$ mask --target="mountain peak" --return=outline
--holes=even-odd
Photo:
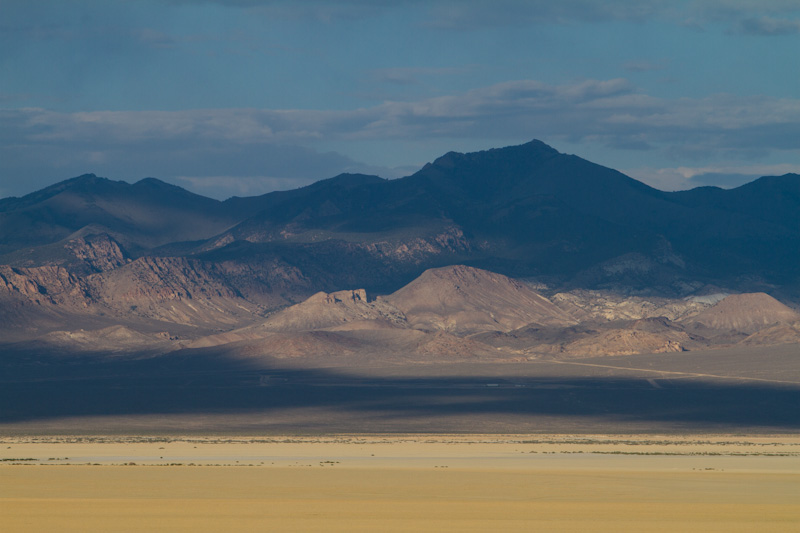
[[[352,188],[361,186],[365,184],[382,183],[386,181],[385,179],[375,175],[371,175],[356,173],[343,173],[334,177],[321,180],[306,187],[311,188],[316,188],[332,186],[336,186],[346,188]]]
[[[44,190],[51,189],[65,190],[74,187],[83,187],[90,186],[111,181],[108,178],[100,177],[92,173],[87,173],[55,184]]]
[[[441,168],[450,169],[461,163],[466,163],[473,164],[482,160],[494,160],[510,158],[514,159],[535,157],[542,160],[562,154],[555,149],[538,139],[534,139],[524,144],[473,152],[463,153],[451,151],[436,159],[433,163],[429,163],[426,167],[433,166]]]
[[[136,187],[163,188],[181,188],[153,177],[148,177],[140,180],[133,184]]]

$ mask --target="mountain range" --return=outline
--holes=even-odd
[[[348,173],[295,190],[217,202],[150,177],[132,185],[87,174],[24,196],[0,200],[0,317],[5,342],[38,340],[68,346],[152,346],[159,350],[191,349],[232,344],[246,351],[268,342],[276,354],[323,353],[331,347],[354,355],[382,349],[408,354],[445,353],[505,357],[670,351],[740,343],[780,343],[797,341],[798,263],[800,259],[800,175],[765,177],[730,191],[708,186],[681,192],[662,192],[615,171],[533,141],[522,145],[465,154],[449,152],[408,177],[394,180]]]

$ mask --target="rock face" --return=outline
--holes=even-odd
[[[186,325],[202,325],[207,326],[222,325],[233,326],[257,308],[243,299],[223,281],[214,268],[197,261],[180,258],[162,258],[144,257],[107,273],[91,277],[92,290],[99,304],[114,311],[119,315],[129,314]]]
[[[154,302],[170,300],[194,300],[214,298],[236,298],[234,291],[219,281],[213,270],[201,263],[183,258],[143,257],[102,277],[94,278],[99,280],[98,289],[107,299],[125,302],[148,304]]]
[[[57,266],[47,266],[31,268],[13,268],[5,266],[0,266],[0,290],[6,297],[14,297],[34,303],[38,305],[47,304],[81,308],[87,306],[90,300],[90,292],[89,283],[75,276],[65,269]]]
[[[560,309],[547,299],[525,285],[502,275],[461,265],[427,270],[411,283],[382,300],[394,306],[406,315],[411,326],[419,329],[460,333],[487,331],[509,331],[530,324],[546,326],[563,326],[575,324],[576,320],[566,312]]]
[[[728,296],[713,306],[693,317],[690,321],[711,329],[736,331],[747,334],[751,334],[768,327],[779,324],[790,324],[800,321],[800,314],[765,293],[751,293],[732,295]]]
[[[72,253],[80,264],[86,265],[88,272],[103,272],[112,270],[128,263],[130,260],[117,241],[105,234],[93,235],[69,240],[64,247]]]
[[[672,321],[676,321],[686,317],[692,317],[712,305],[701,299],[673,299],[653,297],[629,296],[603,291],[579,290],[563,293],[556,293],[551,299],[555,305],[574,316],[579,317],[581,321],[590,320],[610,321],[621,320],[637,320],[649,318],[664,317]]]
[[[121,321],[141,318],[171,322],[183,325],[200,325],[210,327],[225,325],[229,327],[256,316],[259,307],[242,298],[215,269],[201,262],[180,258],[160,258],[144,257],[110,270],[80,277],[59,266],[49,266],[30,268],[13,268],[0,265],[0,304],[7,308],[16,307],[27,309],[25,313],[4,314],[10,322],[2,325],[13,327],[35,319],[35,314],[50,315],[55,312],[65,316],[75,314],[75,321],[86,320],[88,316],[117,316]],[[88,250],[78,242],[78,249]]]

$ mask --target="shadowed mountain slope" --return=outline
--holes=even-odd
[[[344,175],[299,190],[260,197],[262,210],[213,241],[212,249],[242,240],[257,243],[298,242],[315,254],[320,242],[340,242],[343,248],[355,246],[396,261],[410,259],[420,264],[414,275],[438,262],[469,264],[511,275],[553,277],[586,286],[625,285],[640,289],[648,286],[668,290],[678,282],[698,280],[735,283],[747,276],[781,284],[797,282],[792,265],[800,247],[797,195],[800,179],[795,175],[762,179],[733,191],[705,188],[675,194],[659,191],[612,170],[571,155],[562,154],[537,140],[523,145],[466,154],[449,152],[407,178],[387,181],[374,177]],[[413,241],[422,249],[413,258],[401,257],[399,251]],[[439,249],[429,249],[446,234],[454,241]],[[385,289],[398,288],[398,281],[386,283]]]
[[[431,268],[463,264],[515,277],[533,277],[555,287],[603,289],[686,297],[710,283],[736,293],[768,290],[791,295],[800,291],[796,265],[800,260],[800,175],[766,177],[730,191],[707,187],[676,193],[658,191],[616,171],[558,151],[537,140],[522,145],[465,154],[449,152],[409,177],[393,180],[358,174],[345,174],[299,189],[219,202],[149,178],[131,185],[86,174],[20,198],[0,200],[0,262],[16,267],[60,266],[77,276],[114,270],[141,256],[186,257],[197,259],[233,290],[271,302],[298,302],[317,291],[333,292],[358,287],[387,295]],[[272,264],[292,274],[285,283],[260,289],[261,280],[271,280]]]
[[[21,198],[7,198],[0,202],[0,253],[61,241],[87,227],[93,229],[92,233],[109,233],[129,248],[146,249],[178,241],[205,239],[224,230],[238,220],[219,202],[151,178],[144,179],[132,185],[87,174],[57,184]]]

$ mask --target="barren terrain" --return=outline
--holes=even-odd
[[[157,529],[175,531],[263,530],[300,531],[529,531],[538,527],[553,531],[788,531],[800,524],[800,440],[795,436],[650,436],[576,435],[346,436],[321,437],[158,437],[27,437],[2,439],[0,505],[5,531],[137,531]]]

